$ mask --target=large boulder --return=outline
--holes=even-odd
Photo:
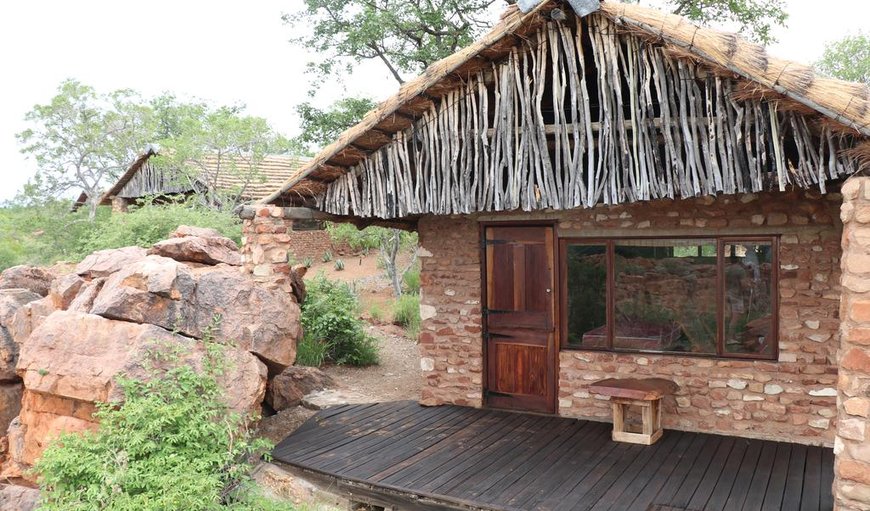
[[[184,225],[180,225],[177,229],[170,234],[170,238],[192,237],[215,238],[226,238],[220,232],[215,229],[211,228],[192,226]]]
[[[69,304],[66,309],[71,311],[84,312],[86,313],[90,311],[96,298],[101,290],[107,279],[106,277],[99,277],[85,282],[80,288],[78,293]]]
[[[90,402],[122,400],[123,396],[114,379],[120,374],[142,378],[149,376],[146,367],[151,352],[167,347],[181,354],[181,361],[198,368],[204,359],[205,346],[201,341],[173,333],[157,326],[110,320],[99,316],[70,311],[58,311],[48,317],[32,334],[21,350],[17,369],[28,391]],[[235,411],[245,412],[258,410],[265,391],[266,368],[256,357],[235,347],[224,347],[223,352],[228,366],[220,381],[225,390],[226,403]]]
[[[8,326],[11,321],[14,314],[19,309],[26,304],[41,299],[40,295],[24,288],[11,288],[9,289],[0,289],[0,326]]]
[[[188,321],[185,312],[185,301],[194,295],[194,279],[189,267],[172,259],[152,255],[135,262],[109,276],[91,305],[90,312],[107,318],[156,325],[166,329],[175,329],[187,333],[191,330],[187,325]]]
[[[15,341],[10,330],[16,313],[23,307],[32,302],[42,299],[37,293],[24,289],[14,288],[0,290],[0,382],[7,382],[16,381],[15,367],[18,353],[18,345]]]
[[[141,247],[123,247],[125,248],[103,250],[95,252],[89,255],[76,266],[75,273],[87,279],[102,277],[106,277],[146,257],[148,251]]]
[[[187,235],[180,237],[175,237],[157,242],[147,253],[171,258],[180,261],[186,261],[210,265],[214,265],[222,263],[237,266],[241,266],[241,255],[238,247],[233,240],[219,235],[214,231],[218,235],[198,236]]]
[[[8,268],[0,274],[0,289],[10,289],[17,288],[29,290],[44,297],[48,294],[51,283],[55,277],[51,272],[45,269],[33,266],[20,265]]]
[[[94,301],[90,312],[107,318],[155,325],[200,339],[209,332],[217,340],[231,343],[260,357],[274,374],[295,362],[296,341],[302,335],[299,323],[300,308],[289,295],[279,290],[272,290],[255,281],[235,267],[224,265],[191,268],[180,262],[160,256],[151,255],[110,276]]]
[[[22,486],[5,484],[0,486],[0,511],[32,511],[36,510],[39,503],[40,494],[39,490]]]
[[[219,325],[214,331],[216,338],[233,342],[239,347],[253,353],[263,360],[274,374],[293,364],[296,356],[296,341],[301,338],[300,309],[290,295],[280,290],[270,289],[254,280],[234,267],[221,265],[211,268],[201,268],[193,270],[196,277],[196,289],[193,301],[193,309],[186,315],[196,327],[189,334],[199,338],[213,323],[214,315],[220,315]]]
[[[304,397],[314,392],[332,388],[336,386],[332,378],[316,368],[296,366],[291,366],[284,370],[270,381],[265,398],[266,403],[276,411],[279,411],[301,405]]]
[[[37,459],[49,441],[62,432],[91,429],[96,426],[91,417],[96,402],[123,401],[123,392],[116,380],[117,376],[145,379],[153,374],[147,367],[156,363],[153,356],[156,351],[168,350],[180,357],[177,362],[201,369],[206,355],[206,345],[201,341],[173,333],[160,327],[107,319],[96,315],[70,311],[58,311],[45,319],[21,348],[18,364],[18,373],[24,380],[25,391],[18,423],[10,427],[10,453],[17,463],[27,466]],[[255,356],[236,347],[222,347],[226,368],[219,379],[226,403],[234,412],[247,413],[259,411],[265,391],[267,369]]]
[[[13,383],[4,383],[0,384],[0,431],[5,432],[14,418],[18,415],[21,405],[23,389],[23,385],[19,382]]]
[[[74,273],[72,273],[56,279],[52,282],[48,296],[53,302],[55,308],[61,310],[66,310],[77,296],[82,288],[87,282],[80,276]]]
[[[40,325],[44,319],[55,311],[54,301],[49,296],[35,301],[30,302],[21,307],[13,314],[12,318],[7,327],[9,333],[12,339],[19,347],[26,342],[32,331]]]

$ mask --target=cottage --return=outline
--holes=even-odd
[[[358,489],[400,491],[462,508],[570,508],[583,499],[596,509],[647,509],[743,508],[806,509],[867,509],[870,504],[870,356],[868,326],[870,319],[870,180],[859,176],[870,158],[870,92],[865,86],[821,77],[805,66],[780,60],[734,35],[694,26],[681,17],[630,4],[546,0],[523,12],[514,8],[481,40],[432,66],[337,139],[264,200],[259,213],[273,218],[310,216],[416,229],[422,246],[420,363],[425,383],[420,404],[538,412],[588,420],[612,420],[608,397],[590,392],[590,384],[606,378],[665,378],[680,388],[662,401],[664,429],[797,444],[783,456],[781,444],[759,443],[714,456],[722,466],[751,467],[732,476],[678,483],[667,501],[640,498],[657,475],[640,484],[634,462],[680,471],[679,451],[625,451],[626,464],[608,465],[620,490],[606,503],[588,476],[544,498],[535,490],[516,490],[526,498],[501,500],[508,480],[541,482],[541,476],[529,473],[470,483],[440,479],[443,486],[384,470],[367,473],[359,463],[346,478]],[[785,495],[770,501],[781,462],[803,486],[778,486]],[[543,442],[532,451],[555,450],[526,467],[554,465],[559,449]],[[801,446],[835,447],[836,480],[830,451]],[[473,463],[454,475],[478,474]],[[754,501],[745,495],[758,484],[761,489]]]

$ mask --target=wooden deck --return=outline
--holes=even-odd
[[[355,500],[401,509],[591,510],[596,511],[776,510],[795,511],[834,509],[831,488],[833,476],[833,452],[827,448],[668,430],[656,445],[645,446],[611,442],[610,424],[555,417],[450,406],[422,407],[412,401],[335,407],[319,413],[273,449],[275,459],[337,490],[353,494]]]

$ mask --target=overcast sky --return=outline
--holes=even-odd
[[[11,198],[33,172],[36,166],[21,155],[14,135],[26,127],[22,117],[36,104],[49,101],[61,81],[72,77],[103,92],[130,87],[149,97],[168,90],[178,95],[198,97],[218,104],[245,103],[250,114],[266,117],[275,128],[291,137],[297,131],[293,106],[306,100],[307,82],[302,70],[311,57],[289,44],[290,30],[281,20],[281,14],[299,8],[301,0],[255,0],[250,2],[174,0],[152,0],[147,3],[113,0],[19,0],[0,3],[0,130],[0,201]],[[787,27],[776,32],[779,42],[769,49],[775,55],[809,64],[818,58],[825,43],[861,29],[870,29],[870,4],[865,0],[785,0],[790,16]],[[380,101],[396,89],[393,80],[377,66],[369,65],[362,77],[344,88],[334,83],[322,90],[317,101],[325,105],[345,94],[365,93]]]

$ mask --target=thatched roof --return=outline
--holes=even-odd
[[[214,155],[206,155],[194,164],[194,168],[201,172],[201,181],[207,185],[216,184],[216,189],[225,191],[244,189],[241,199],[253,201],[263,198],[283,183],[295,176],[307,162],[307,158],[287,155],[266,155],[257,165],[254,176],[245,183],[244,174],[248,163],[236,157],[225,155],[220,159]],[[114,197],[136,198],[128,194],[124,194],[123,190],[143,168],[151,157],[158,153],[150,149],[137,159],[100,199],[100,205],[109,205]],[[231,171],[227,169],[238,169],[239,171]]]
[[[589,16],[603,16],[634,35],[664,46],[678,57],[696,61],[716,72],[730,75],[743,82],[743,94],[773,100],[815,116],[837,130],[870,137],[870,89],[865,85],[822,77],[804,65],[772,57],[761,47],[734,34],[697,26],[682,17],[635,5],[616,2],[602,2],[600,11]],[[310,197],[324,192],[328,184],[344,174],[349,168],[390,142],[392,134],[406,130],[446,92],[459,87],[468,76],[504,58],[517,44],[518,39],[533,33],[545,20],[542,13],[562,4],[556,0],[545,0],[524,15],[514,7],[508,9],[498,24],[478,41],[430,66],[419,77],[404,84],[397,93],[368,113],[361,122],[347,130],[262,201],[267,203],[291,200],[296,197]]]

